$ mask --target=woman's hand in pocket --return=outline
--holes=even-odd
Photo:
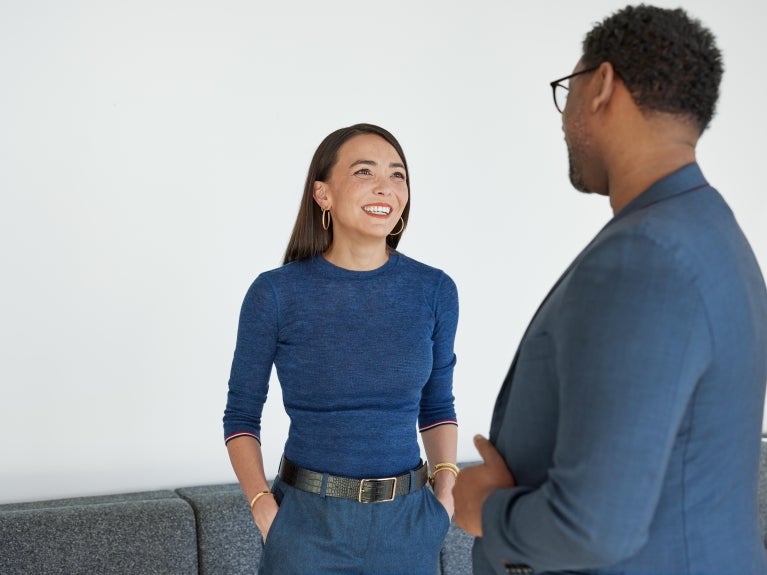
[[[454,512],[454,500],[452,491],[455,481],[455,477],[452,473],[446,472],[442,472],[434,475],[434,483],[433,490],[436,497],[446,510],[448,517],[452,520]]]
[[[279,509],[279,507],[273,495],[270,494],[260,498],[253,507],[252,511],[252,515],[261,533],[263,540],[265,544],[270,529]]]

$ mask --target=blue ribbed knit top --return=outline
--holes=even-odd
[[[321,257],[290,263],[259,275],[249,288],[242,305],[223,422],[225,441],[244,434],[260,438],[262,409],[266,400],[271,372],[274,365],[290,424],[284,455],[302,467],[356,478],[392,476],[417,466],[421,458],[416,431],[456,421],[452,384],[455,361],[454,342],[458,316],[457,286],[446,273],[393,251],[384,266],[371,271],[350,271],[333,265]]]

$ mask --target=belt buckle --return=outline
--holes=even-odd
[[[357,500],[361,503],[380,502],[391,502],[395,497],[396,493],[397,477],[389,477],[387,478],[365,479],[361,479],[358,492],[358,496]],[[378,499],[371,501],[366,501],[362,499],[364,487],[366,482],[386,482],[387,480],[392,482],[391,492],[390,496],[386,499]]]

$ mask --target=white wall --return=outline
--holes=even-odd
[[[455,389],[460,420],[460,458],[475,459],[471,435],[487,432],[493,401],[528,319],[563,268],[610,216],[606,199],[574,193],[567,180],[566,153],[548,82],[572,70],[586,29],[624,3],[606,0],[518,2],[512,0],[355,2],[334,0],[290,2],[155,0],[110,1],[0,0],[0,386],[0,502],[234,481],[222,440],[221,421],[240,302],[256,273],[279,264],[295,216],[308,163],[316,145],[329,131],[361,120],[381,124],[397,135],[407,152],[413,182],[411,224],[400,245],[403,252],[446,270],[458,282],[461,304]],[[703,171],[730,201],[766,270],[767,246],[763,136],[766,132],[764,2],[691,0],[683,5],[714,29],[725,55],[726,71],[719,114],[698,148]],[[268,472],[273,475],[288,424],[274,393],[265,411],[263,440]]]

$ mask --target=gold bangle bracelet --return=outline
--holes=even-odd
[[[253,498],[250,503],[250,509],[252,514],[254,506],[258,500],[262,497],[266,495],[270,495],[272,494],[270,490],[263,490],[265,491],[258,492]]]
[[[460,470],[456,464],[448,462],[443,462],[435,465],[431,474],[429,477],[429,482],[432,487],[434,486],[435,475],[440,471],[447,470],[451,472],[456,478]]]
[[[448,462],[442,462],[444,463],[439,463],[434,466],[434,472],[444,469],[448,469],[452,471],[456,476],[460,470],[456,464]]]

